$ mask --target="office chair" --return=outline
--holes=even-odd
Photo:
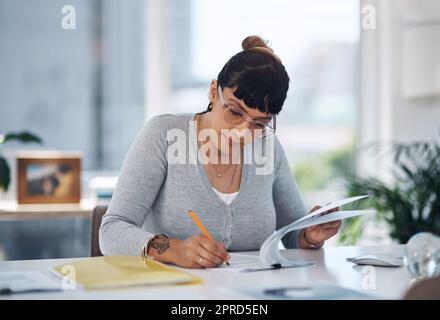
[[[99,230],[101,223],[103,215],[105,214],[108,207],[103,205],[99,205],[94,208],[91,215],[91,237],[90,256],[92,257],[103,256],[99,246]]]
[[[437,277],[422,280],[413,285],[406,293],[404,297],[405,300],[440,300],[440,276],[435,276]]]

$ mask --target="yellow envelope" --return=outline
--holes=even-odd
[[[86,289],[99,289],[121,287],[151,285],[192,284],[201,283],[202,279],[196,276],[181,271],[173,267],[157,262],[150,260],[143,261],[141,257],[131,256],[102,256],[82,259],[74,262],[53,267],[52,271],[59,276]]]

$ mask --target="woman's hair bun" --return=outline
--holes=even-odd
[[[263,54],[270,56],[274,59],[279,63],[282,64],[281,60],[280,59],[273,51],[268,45],[267,42],[260,37],[255,35],[251,36],[247,36],[242,42],[242,45],[243,51],[257,52]]]
[[[269,51],[274,51],[266,44],[268,43],[261,38],[261,37],[254,35],[253,35],[245,38],[242,42],[242,46],[243,50],[249,50],[255,48],[265,48],[271,50]]]

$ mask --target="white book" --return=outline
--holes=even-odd
[[[368,197],[368,195],[363,195],[334,201],[311,213],[276,231],[265,240],[260,249],[259,256],[255,256],[233,253],[231,255],[230,266],[223,265],[215,269],[227,272],[248,272],[264,270],[269,270],[274,268],[299,267],[313,265],[312,261],[296,261],[290,260],[282,256],[278,248],[280,242],[284,235],[290,232],[312,226],[358,216],[371,213],[376,213],[376,210],[361,210],[337,211],[329,213],[324,213],[330,210],[361,199]]]

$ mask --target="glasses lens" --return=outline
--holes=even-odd
[[[244,119],[240,110],[240,109],[226,105],[225,108],[225,121],[226,121],[231,124],[236,125],[243,123]]]
[[[252,131],[254,137],[263,137],[269,134],[274,133],[274,117],[269,122],[265,121],[260,121],[256,120],[256,121],[249,122],[249,127]],[[239,108],[233,107],[234,106],[225,105],[224,113],[225,117],[225,121],[233,125],[240,125],[246,120],[242,112]]]

